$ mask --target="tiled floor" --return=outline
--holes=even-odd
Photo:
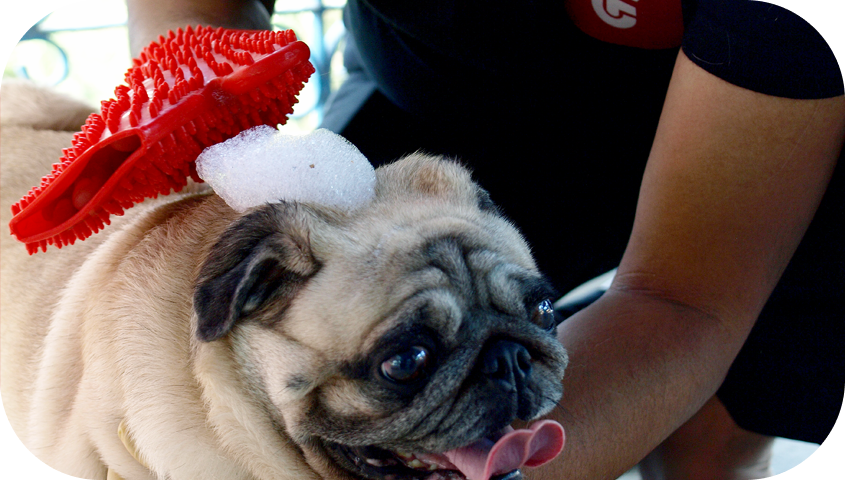
[[[819,445],[809,443],[778,438],[775,442],[774,447],[772,467],[773,475],[783,473],[798,465],[816,451]],[[623,475],[617,480],[642,480],[636,468]]]

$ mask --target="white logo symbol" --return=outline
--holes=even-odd
[[[602,21],[616,28],[625,29],[633,27],[636,23],[636,8],[632,5],[628,4],[621,0],[592,0],[593,9]]]

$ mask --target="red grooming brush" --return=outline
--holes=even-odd
[[[181,190],[189,176],[198,182],[194,161],[205,147],[221,142],[255,126],[284,124],[304,83],[315,70],[309,62],[309,48],[290,31],[247,31],[188,27],[161,37],[144,50],[125,75],[127,85],[115,88],[115,98],[102,102],[101,114],[91,114],[50,174],[12,207],[11,233],[26,244],[30,255],[53,244],[58,247],[84,239],[103,228],[111,214],[121,215],[123,211],[146,198]]]

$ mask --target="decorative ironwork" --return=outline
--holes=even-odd
[[[67,55],[64,50],[51,39],[50,33],[40,28],[41,24],[53,11],[56,7],[56,0],[50,0],[46,3],[41,2],[42,8],[30,9],[28,4],[18,12],[15,12],[15,4],[21,5],[25,2],[16,2],[12,0],[3,0],[4,11],[0,18],[0,36],[2,36],[3,43],[0,48],[6,48],[22,42],[34,41],[43,42],[50,46],[58,53],[60,61],[58,74],[47,80],[49,84],[55,85],[67,78],[68,72],[68,66]],[[32,78],[27,70],[26,66],[16,63],[11,67],[19,78]]]

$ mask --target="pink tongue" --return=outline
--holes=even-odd
[[[471,445],[443,453],[459,471],[470,480],[487,480],[494,475],[508,473],[523,466],[534,467],[547,463],[562,451],[565,441],[565,432],[560,424],[551,420],[542,420],[531,425],[529,429],[514,430],[507,433],[493,444],[491,440],[482,440]]]

